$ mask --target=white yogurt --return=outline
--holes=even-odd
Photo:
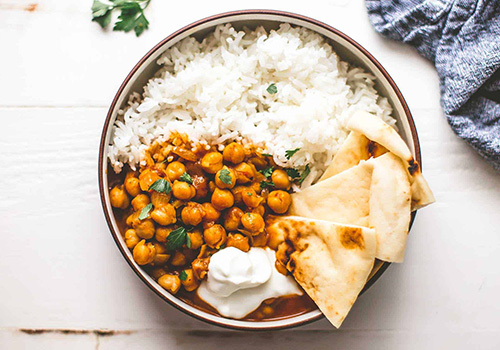
[[[283,275],[275,269],[275,252],[268,248],[251,248],[247,253],[233,247],[228,247],[214,254],[210,260],[207,280],[203,282],[197,290],[199,297],[212,306],[223,316],[239,319],[244,317],[259,307],[265,299],[288,295],[302,295],[302,292],[292,277]]]

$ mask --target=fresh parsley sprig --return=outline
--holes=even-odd
[[[146,205],[141,211],[138,218],[140,219],[138,220],[143,220],[147,218],[149,214],[149,213],[152,209],[154,204],[150,203]]]
[[[298,182],[300,183],[298,184],[302,184],[303,182],[310,173],[311,170],[310,169],[309,164],[307,164],[303,172],[302,173]]]
[[[293,150],[286,150],[285,152],[285,156],[289,161],[293,155],[301,149],[299,148],[297,148]]]
[[[188,184],[193,184],[193,180],[191,176],[186,172],[185,172],[180,176],[179,180],[185,182],[190,183]]]
[[[176,229],[172,231],[171,231],[167,238],[167,247],[169,251],[172,251],[181,248],[185,243],[188,248],[192,247],[191,246],[191,241],[186,229],[184,227],[180,227]]]
[[[227,169],[223,169],[220,171],[219,178],[224,184],[232,185],[232,179],[230,173],[231,172]]]
[[[134,30],[136,36],[141,35],[149,26],[149,22],[145,16],[144,11],[148,6],[151,0],[110,0],[105,2],[100,0],[94,0],[92,7],[92,21],[96,22],[103,28],[107,27],[110,23],[112,18],[112,13],[115,9],[121,11],[113,28],[114,31],[122,31],[127,32]]]
[[[278,92],[277,85],[276,87],[275,83],[272,83],[267,87],[266,91],[270,94],[276,94]]]
[[[273,167],[269,167],[263,170],[259,170],[259,172],[263,174],[267,180],[272,175],[273,171]]]
[[[157,192],[162,193],[169,194],[171,191],[171,186],[169,182],[167,180],[163,179],[158,179],[150,186],[148,190],[150,191],[153,190]]]

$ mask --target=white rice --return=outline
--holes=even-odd
[[[341,60],[322,36],[304,28],[282,24],[278,30],[269,32],[260,27],[253,31],[236,31],[230,24],[218,26],[213,33],[200,42],[190,36],[166,51],[158,61],[163,67],[145,86],[143,96],[131,96],[128,107],[123,110],[114,125],[108,156],[115,171],[119,172],[126,162],[134,169],[140,163],[143,152],[155,141],[167,138],[172,131],[187,133],[192,141],[213,144],[234,140],[261,145],[265,152],[272,154],[276,163],[283,166],[302,169],[310,163],[311,173],[303,184],[307,186],[319,176],[328,165],[347,135],[346,122],[355,110],[363,109],[374,114],[394,126],[391,107],[386,99],[379,96],[374,87],[374,76]],[[286,159],[284,151],[301,148],[290,160]],[[271,94],[265,90],[273,83],[277,86],[277,94]]]

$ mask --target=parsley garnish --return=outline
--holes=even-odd
[[[232,181],[231,177],[230,172],[228,169],[223,169],[220,171],[219,178],[224,184],[232,185]]]
[[[286,150],[285,152],[285,156],[288,160],[291,159],[291,158],[294,154],[300,150],[300,148],[297,148],[293,150]]]
[[[288,168],[284,170],[286,171],[286,172],[290,178],[295,179],[300,177],[300,175],[299,171],[293,168]]]
[[[102,2],[101,0],[94,0],[92,7],[92,11],[93,21],[97,22],[103,29],[110,24],[113,10],[118,9],[121,11],[117,21],[114,25],[113,30],[127,32],[134,30],[137,37],[146,29],[148,29],[149,23],[144,14],[144,9],[149,6],[150,0],[110,0],[106,2]]]
[[[250,192],[247,192],[248,197],[249,196],[250,196],[254,195]]]
[[[138,220],[142,220],[148,217],[149,213],[153,207],[153,204],[151,203],[149,203],[142,209],[140,214],[138,218],[140,219]]]
[[[275,184],[271,181],[261,181],[260,184],[260,188],[263,189],[270,187],[275,187]]]
[[[179,277],[181,281],[185,281],[187,278],[188,277],[186,272],[183,270],[182,270],[179,275]]]
[[[266,90],[269,94],[276,94],[278,90],[276,85],[274,84],[276,83],[271,83]]]
[[[148,190],[151,191],[151,190],[155,190],[156,192],[163,193],[167,194],[171,192],[171,187],[169,182],[164,179],[158,179],[150,186]]]
[[[191,245],[191,242],[186,230],[184,227],[180,227],[170,232],[170,233],[167,238],[167,246],[168,250],[172,251],[182,247],[184,244],[189,245],[187,244]]]
[[[261,153],[262,156],[268,157],[272,157],[272,155],[267,153]]]
[[[273,171],[273,167],[269,167],[267,168],[258,172],[262,173],[265,177],[266,179],[270,177],[272,175]]]
[[[193,184],[193,181],[191,176],[186,172],[185,172],[180,176],[180,180],[186,182],[190,184]]]
[[[299,184],[303,184],[302,183],[305,179],[310,173],[310,171],[309,164],[307,164],[305,168],[305,169],[301,175],[299,182]]]

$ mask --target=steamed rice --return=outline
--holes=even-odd
[[[157,62],[163,67],[145,86],[142,98],[136,94],[131,96],[128,107],[120,112],[113,128],[108,157],[115,171],[119,172],[125,163],[134,169],[141,161],[142,154],[154,141],[167,139],[172,131],[186,133],[194,143],[220,144],[230,141],[250,142],[261,146],[265,153],[272,154],[277,165],[302,169],[310,163],[311,173],[303,184],[308,185],[321,175],[347,136],[346,122],[355,110],[363,109],[376,115],[391,125],[395,124],[388,101],[374,90],[374,76],[341,60],[322,36],[304,28],[282,24],[278,30],[269,32],[260,27],[255,30],[236,31],[230,24],[218,26],[213,33],[200,42],[189,36],[165,52]],[[285,151],[301,148],[289,161],[285,156]],[[274,82],[278,93],[271,94],[265,90]]]

